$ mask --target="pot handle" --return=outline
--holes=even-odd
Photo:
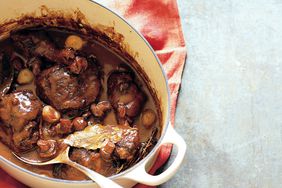
[[[167,170],[156,176],[148,174],[145,169],[147,163],[145,162],[130,172],[126,177],[127,178],[146,185],[154,186],[159,185],[169,180],[176,172],[180,166],[184,158],[186,150],[186,144],[183,138],[175,131],[173,127],[169,123],[168,128],[168,129],[165,136],[158,149],[159,149],[161,145],[166,144],[174,144],[177,148],[177,153],[176,157],[174,161]]]

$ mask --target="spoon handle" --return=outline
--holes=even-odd
[[[94,181],[102,188],[121,188],[123,187],[119,185],[110,179],[104,176],[100,175],[100,174],[85,167],[77,163],[70,160],[69,160],[65,162],[65,163],[79,170],[85,174]]]

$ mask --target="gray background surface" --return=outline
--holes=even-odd
[[[247,187],[278,188],[282,187],[282,69],[282,0],[178,0],[187,45],[188,55],[178,105],[176,119],[176,129],[185,139],[187,143],[187,154],[182,167],[172,179],[159,187],[195,187],[199,188],[212,187],[238,187],[243,188]],[[174,150],[172,158],[175,154]]]

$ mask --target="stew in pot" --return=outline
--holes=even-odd
[[[67,145],[71,145],[70,159],[103,175],[110,176],[125,170],[138,162],[149,153],[158,140],[161,129],[160,124],[160,114],[158,110],[158,105],[147,83],[131,65],[132,64],[105,46],[85,35],[66,29],[51,27],[35,27],[19,30],[11,33],[10,37],[0,43],[0,137],[2,150],[0,154],[15,162],[15,158],[11,157],[11,151],[34,160],[49,160],[53,158]],[[73,167],[61,164],[42,167],[27,165],[16,160],[16,163],[34,172],[52,177],[71,180],[83,180],[88,178]]]

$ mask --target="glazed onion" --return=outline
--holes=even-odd
[[[20,84],[27,84],[32,82],[34,78],[34,76],[32,72],[28,69],[24,69],[20,71],[17,78],[17,82]]]
[[[69,48],[73,48],[75,50],[79,50],[83,47],[84,41],[81,39],[82,38],[76,35],[71,35],[69,36],[68,36],[65,42],[65,47]]]
[[[154,111],[150,109],[146,109],[142,114],[142,118],[141,118],[143,126],[148,129],[152,127],[151,126],[155,123],[156,119],[156,116]]]
[[[58,121],[59,121],[59,120],[61,116],[59,112],[51,106],[48,105],[44,107],[42,113],[43,120],[50,123],[54,123]]]

